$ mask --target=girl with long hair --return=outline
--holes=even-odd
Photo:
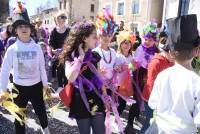
[[[104,126],[105,117],[104,110],[105,112],[104,104],[101,97],[103,92],[102,89],[103,84],[99,76],[97,71],[98,63],[101,58],[98,53],[90,51],[95,47],[97,40],[96,29],[94,24],[89,22],[84,23],[77,23],[72,27],[70,31],[69,36],[66,40],[63,50],[60,56],[60,63],[65,65],[65,74],[67,78],[69,83],[72,83],[74,87],[72,99],[72,102],[70,106],[70,110],[69,117],[76,119],[78,126],[80,134],[90,134],[90,130],[92,127],[92,133],[97,134],[105,134],[105,124]]]

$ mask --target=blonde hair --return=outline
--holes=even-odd
[[[122,53],[121,44],[125,41],[130,41],[131,43],[131,49],[129,50],[129,54],[132,54],[132,46],[135,42],[136,40],[136,36],[132,33],[128,31],[123,31],[119,32],[119,34],[117,36],[118,51],[120,53]]]
[[[56,17],[56,19],[61,16],[66,16],[66,14],[62,11],[61,11],[57,13],[55,17]]]
[[[66,14],[64,12],[60,11],[55,15],[57,16],[54,16],[54,21],[57,26],[57,21],[58,17],[62,16],[66,16]]]

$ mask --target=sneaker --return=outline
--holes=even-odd
[[[43,128],[43,133],[46,134],[50,134],[49,128],[47,126],[44,130]]]

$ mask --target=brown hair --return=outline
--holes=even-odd
[[[118,51],[120,54],[123,54],[123,52],[121,48],[122,43],[123,43],[127,40],[124,40],[124,42],[123,40],[121,44],[119,44]],[[133,44],[131,44],[131,46],[129,50],[128,55],[132,55],[133,47],[132,48]]]
[[[63,51],[59,57],[59,60],[61,64],[64,64],[65,60],[67,60],[72,61],[73,59],[72,53],[74,52],[74,56],[77,57],[79,56],[78,49],[80,44],[83,44],[83,48],[85,48],[84,40],[87,36],[88,38],[96,28],[94,24],[90,22],[84,22],[86,23],[80,22],[82,23],[76,23],[71,29],[69,33],[69,35],[66,39],[63,47]]]
[[[194,56],[195,58],[194,52],[196,48],[192,48],[194,49],[189,49],[178,51],[173,51],[175,52],[174,56],[175,60],[182,61],[189,60],[193,58]]]

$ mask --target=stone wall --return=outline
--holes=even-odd
[[[5,22],[7,17],[8,17],[9,13],[9,0],[0,0],[0,21],[1,23]]]

